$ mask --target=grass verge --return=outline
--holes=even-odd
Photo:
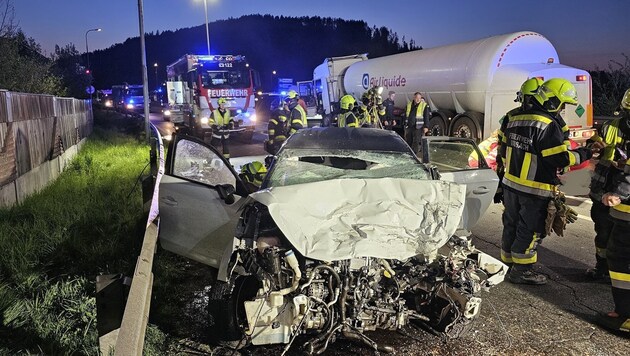
[[[96,112],[95,114],[95,129],[80,152],[58,179],[39,193],[32,196],[19,205],[9,209],[0,209],[0,328],[0,354],[98,354],[98,345],[96,327],[95,276],[99,274],[119,273],[132,274],[143,234],[146,217],[143,212],[140,185],[135,183],[148,162],[148,146],[130,133],[134,124],[127,125],[121,130],[115,130],[115,114]],[[154,327],[147,331],[149,343],[145,354],[160,354],[165,337]]]

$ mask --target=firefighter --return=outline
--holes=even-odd
[[[596,262],[595,267],[587,270],[586,274],[593,279],[608,279],[607,252],[607,246],[613,223],[609,218],[609,207],[601,202],[604,193],[612,191],[612,176],[619,170],[614,166],[618,166],[617,162],[623,159],[623,155],[627,154],[627,144],[630,139],[630,97],[630,89],[628,89],[621,101],[622,117],[613,120],[603,125],[592,139],[594,142],[593,147],[601,152],[591,180],[589,196],[593,203],[591,209],[591,217],[594,223],[595,237]]]
[[[290,122],[289,123],[290,127],[289,132],[289,136],[301,129],[308,127],[307,122],[306,113],[304,109],[299,104],[299,97],[296,91],[290,90],[286,96],[285,101],[288,107],[290,113],[289,118]]]
[[[359,127],[360,120],[356,116],[353,111],[356,101],[351,95],[344,95],[340,100],[340,107],[341,111],[338,117],[338,127]]]
[[[265,145],[266,151],[275,155],[288,136],[289,128],[288,118],[290,114],[287,106],[284,101],[272,103],[271,112],[271,117],[268,124],[268,134],[269,138]]]
[[[395,102],[394,101],[396,92],[392,91],[388,91],[388,98],[383,101],[383,106],[385,110],[384,121],[384,128],[391,131],[396,124],[394,113],[394,106]]]
[[[416,92],[414,95],[414,100],[407,103],[406,110],[405,130],[404,131],[405,140],[416,154],[419,151],[419,147],[421,138],[421,135],[425,134],[430,130],[428,129],[430,114],[430,110],[427,104],[424,100],[420,92]]]
[[[220,143],[222,147],[222,153],[225,158],[229,160],[230,156],[228,144],[229,134],[229,130],[233,129],[235,125],[234,119],[232,118],[229,110],[225,106],[227,102],[226,98],[221,97],[217,100],[218,108],[213,111],[209,120],[212,130],[212,137],[211,144],[217,149]]]
[[[557,169],[578,164],[591,158],[592,154],[589,149],[579,148],[570,152],[564,142],[564,136],[557,116],[566,104],[577,105],[577,96],[575,86],[565,79],[553,78],[542,84],[531,101],[532,106],[506,118],[501,154],[505,165],[505,173],[502,181],[505,209],[503,215],[504,228],[502,238],[501,258],[505,263],[512,264],[509,274],[509,280],[514,283],[539,285],[546,283],[546,277],[534,271],[533,266],[537,260],[537,247],[545,236],[545,224],[548,213],[549,202],[558,194],[557,189],[559,183]]]
[[[251,193],[259,190],[262,183],[267,172],[267,169],[263,163],[258,161],[254,161],[241,166],[239,176],[245,184],[250,192]]]
[[[610,219],[612,223],[606,249],[606,258],[612,286],[612,294],[615,307],[614,311],[598,315],[597,322],[610,330],[630,332],[630,241],[627,236],[630,229],[630,160],[626,160],[622,171],[616,172],[613,177],[612,191],[604,194],[601,201],[603,205],[610,207]],[[622,123],[630,131],[630,127],[627,120]]]

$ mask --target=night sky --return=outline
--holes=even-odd
[[[318,16],[365,20],[369,25],[386,26],[397,32],[400,38],[413,39],[417,44],[426,48],[466,41],[515,31],[528,30],[539,32],[549,39],[557,49],[562,63],[587,69],[605,68],[610,60],[624,61],[623,53],[630,55],[630,0],[545,0],[541,1],[485,0],[392,0],[386,1],[344,0],[285,1],[281,0],[208,0],[209,21],[256,13],[291,16]],[[63,45],[74,43],[79,51],[85,51],[85,33],[88,29],[102,27],[104,32],[90,32],[89,37],[89,50],[105,48],[139,34],[137,0],[13,0],[18,23],[27,36],[33,37],[47,53],[52,52],[55,44]],[[144,0],[145,32],[171,30],[205,24],[203,0]]]

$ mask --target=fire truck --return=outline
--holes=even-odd
[[[260,80],[257,72],[251,68],[243,55],[192,55],[188,54],[167,66],[167,83],[168,107],[164,112],[165,119],[172,121],[177,130],[184,130],[188,133],[202,139],[209,140],[212,132],[211,127],[208,123],[212,111],[218,107],[217,101],[221,96],[229,102],[227,106],[236,124],[235,135],[245,142],[251,142],[257,121],[254,107],[255,101],[255,88],[259,87]]]

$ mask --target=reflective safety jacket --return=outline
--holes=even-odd
[[[341,113],[339,114],[338,119],[338,127],[359,127],[359,121],[355,115],[352,111],[346,111],[348,112]]]
[[[212,113],[211,117],[209,119],[209,124],[212,125],[216,125],[220,127],[223,126],[228,126],[231,122],[233,126],[234,121],[231,117],[230,111],[226,109],[222,113],[220,109],[215,109]]]
[[[583,150],[569,151],[564,141],[564,135],[560,123],[546,112],[531,109],[520,112],[513,116],[508,116],[504,122],[504,127],[502,139],[501,152],[505,167],[505,173],[502,183],[507,189],[543,198],[552,198],[559,182],[557,175],[558,169],[579,164],[588,158]]]
[[[622,158],[617,152],[617,148],[625,149],[627,139],[619,128],[620,123],[622,119],[618,118],[611,121],[599,128],[596,135],[591,138],[593,141],[603,143],[605,146],[595,167],[591,180],[589,196],[595,201],[601,201],[604,193],[611,191],[612,187],[612,176],[618,170],[612,166],[612,162]]]
[[[422,101],[415,106],[415,112],[412,112],[412,108],[415,104],[414,100],[407,103],[406,112],[406,126],[408,127],[415,128],[418,120],[422,120],[422,127],[428,127],[428,124],[430,113],[429,107],[425,101]]]
[[[221,128],[234,128],[234,121],[231,117],[230,111],[226,109],[222,114],[221,109],[215,109],[209,119],[209,125],[215,125]],[[229,132],[220,132],[213,130],[212,137],[218,139],[228,139],[230,135],[229,136]]]
[[[308,127],[307,121],[306,114],[305,110],[300,105],[296,105],[295,107],[291,109],[290,114],[290,126],[289,135],[294,133],[301,129]]]
[[[278,109],[273,112],[271,118],[268,123],[268,128],[269,144],[273,144],[277,142],[281,142],[285,140],[288,136],[289,129],[288,118],[289,114],[286,110],[282,110]]]
[[[623,167],[623,171],[618,171],[613,176],[613,188],[612,193],[620,197],[621,201],[621,204],[610,208],[610,216],[613,218],[625,221],[630,221],[630,160],[627,160],[625,166]]]

